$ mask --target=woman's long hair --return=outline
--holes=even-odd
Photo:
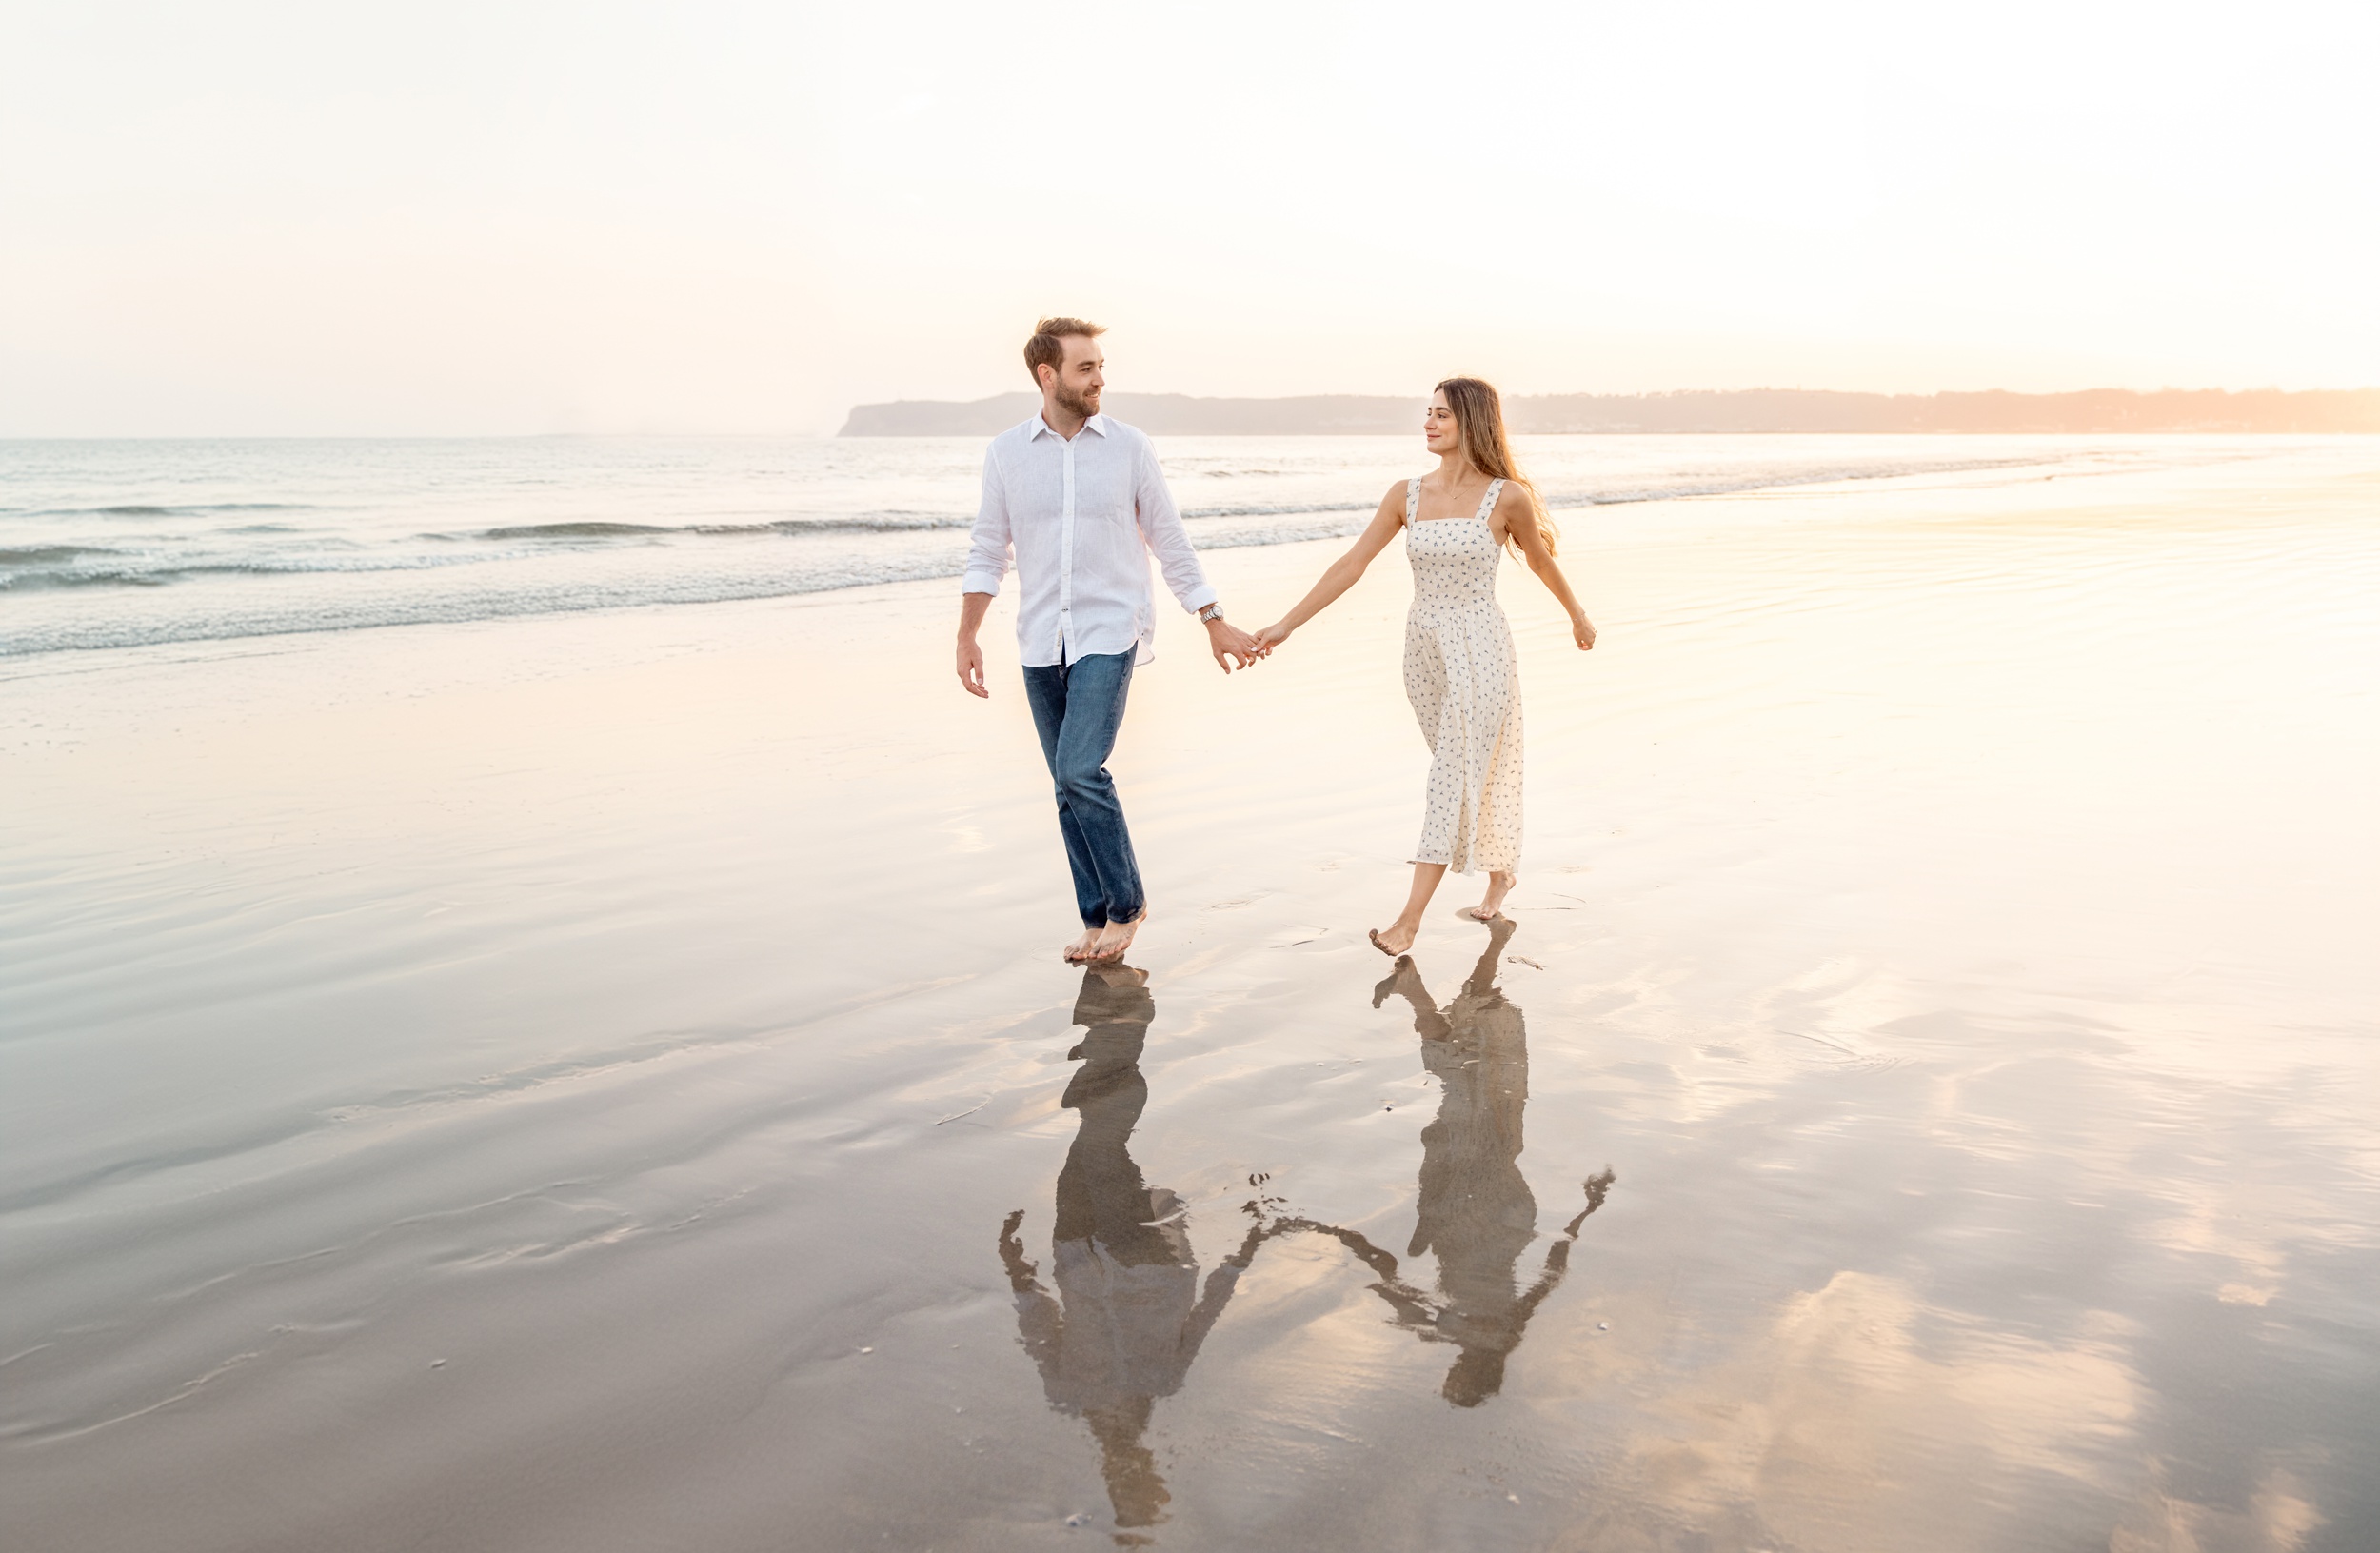
[[[1518,485],[1527,494],[1550,555],[1557,550],[1558,534],[1534,485],[1521,470],[1510,448],[1498,392],[1488,381],[1461,375],[1436,384],[1436,390],[1444,394],[1457,421],[1468,460],[1483,474]],[[1517,555],[1521,553],[1516,543],[1512,546]]]

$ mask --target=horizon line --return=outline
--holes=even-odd
[[[841,431],[815,428],[710,428],[631,427],[604,429],[416,430],[243,431],[166,430],[0,433],[0,445],[119,442],[528,441],[618,438],[821,439],[850,435],[854,421],[879,410],[983,410],[1002,403],[1031,402],[1033,390],[1021,388],[967,399],[899,398],[849,405]],[[2354,388],[2102,388],[2053,390],[1993,388],[1909,391],[1763,387],[1739,388],[1697,388],[1618,391],[1567,390],[1505,395],[1516,407],[1561,401],[1655,405],[1774,397],[1907,406],[1953,401],[2046,404],[2053,401],[2179,399],[2246,401],[2380,400],[2380,384]],[[1419,394],[1321,392],[1292,394],[1198,394],[1176,390],[1109,389],[1109,398],[1214,407],[1292,407],[1336,401],[1352,408],[1418,404]],[[1823,434],[1833,428],[1818,427],[1636,427],[1515,428],[1521,434],[1620,432],[1699,434],[1725,431]],[[2001,429],[2019,434],[2171,434],[2190,428],[1971,428],[1910,425],[1890,429],[1954,434]],[[2380,431],[2380,403],[2364,408],[2373,424],[2298,428],[2205,428],[2210,434],[2370,434]],[[977,435],[973,428],[922,432],[917,435]],[[1332,428],[1332,434],[1365,434],[1348,427]]]
[[[1950,388],[1909,390],[1826,388],[1774,385],[1724,388],[1703,388],[1619,390],[1573,389],[1502,393],[1507,399],[1578,398],[1643,399],[1724,394],[1797,393],[1893,399],[1995,395],[2028,398],[2068,397],[2088,394],[2126,394],[2144,398],[2164,394],[2285,395],[2380,393],[2380,382],[2351,387],[2288,388],[2272,385],[2241,388],[2162,386],[2153,389],[2104,386],[2072,389]],[[1152,397],[1274,401],[1326,398],[1410,399],[1426,396],[1364,390],[1322,390],[1287,394],[1205,394],[1170,390],[1110,388],[1107,391]],[[982,404],[996,399],[1033,395],[1034,390],[1020,388],[967,399],[898,397],[874,403],[898,404]]]

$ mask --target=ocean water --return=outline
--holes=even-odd
[[[495,440],[188,440],[0,442],[0,655],[786,595],[959,573],[979,484],[982,439],[532,438]],[[1565,436],[1524,439],[1520,451],[1555,510],[1835,485],[1892,489],[1921,481],[1975,484],[2143,470],[2268,455],[2292,439],[2174,437]],[[1428,465],[1417,439],[1394,437],[1159,438],[1160,452],[1197,544],[1207,548],[1280,543],[1358,531],[1388,484]]]

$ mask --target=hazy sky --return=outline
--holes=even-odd
[[[0,10],[0,434],[830,430],[857,400],[977,396],[1026,387],[1018,349],[1037,312],[1075,310],[1110,324],[1111,387],[1205,393],[1414,392],[1450,370],[1478,370],[1517,392],[1780,385],[1866,389],[2380,384],[2379,9],[2367,4],[1844,3],[1316,4],[1107,0],[1081,6],[709,4],[10,0]]]

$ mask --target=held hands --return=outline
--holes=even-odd
[[[1207,623],[1211,650],[1219,666],[1227,675],[1236,668],[1244,669],[1269,653],[1271,647],[1260,643],[1259,638],[1231,625],[1226,621],[1220,619]]]
[[[1242,645],[1232,649],[1238,652],[1242,660],[1240,667],[1244,667],[1255,661],[1269,656],[1274,648],[1288,638],[1290,631],[1286,627],[1277,624],[1251,633],[1232,630],[1232,634]],[[1218,623],[1209,628],[1216,641],[1215,652],[1218,661],[1229,672],[1232,666],[1225,662],[1225,649],[1219,632],[1230,628]]]

